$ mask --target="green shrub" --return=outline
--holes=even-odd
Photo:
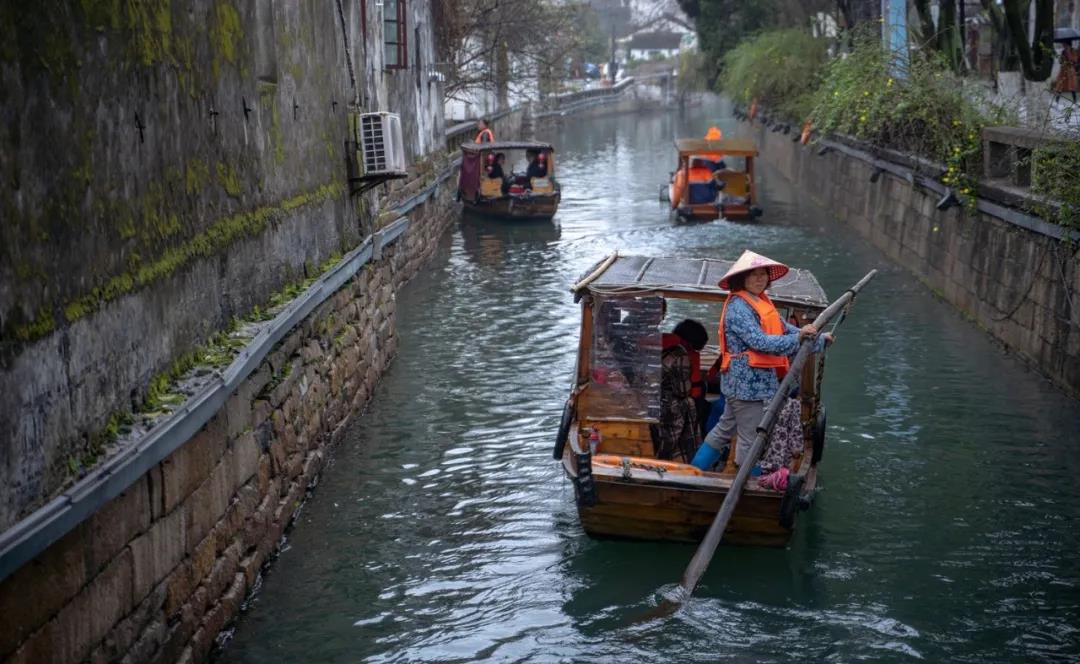
[[[1072,228],[1080,228],[1080,132],[1074,130],[1065,140],[1038,148],[1032,153],[1032,191],[1042,199],[1034,207],[1034,212],[1048,221]]]
[[[943,183],[953,186],[963,195],[972,194],[981,159],[981,131],[983,127],[1008,122],[1006,112],[982,100],[970,84],[951,72],[944,61],[932,55],[913,55],[900,76],[888,52],[873,40],[858,40],[851,54],[831,61],[826,69],[821,85],[814,94],[811,115],[815,128],[825,134],[844,134],[884,147],[915,154],[946,165],[947,171],[942,178]]]
[[[799,29],[786,29],[764,32],[738,44],[724,55],[720,84],[723,91],[735,101],[747,104],[756,99],[763,105],[796,121],[803,121],[809,114],[814,90],[819,86],[827,55],[827,43]]]

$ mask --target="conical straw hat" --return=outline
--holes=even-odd
[[[727,289],[729,285],[729,280],[732,276],[759,268],[768,268],[770,282],[774,282],[781,278],[789,272],[789,267],[783,264],[746,249],[724,276],[720,280],[718,286]]]

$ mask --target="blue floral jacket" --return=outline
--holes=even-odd
[[[760,321],[752,307],[741,298],[734,297],[728,303],[725,318],[725,339],[728,352],[735,354],[751,350],[776,355],[794,355],[799,346],[799,329],[784,320],[785,335],[767,335],[762,331]],[[728,370],[721,376],[721,390],[725,398],[749,401],[768,401],[773,397],[780,385],[775,370],[750,367],[746,354],[732,358]],[[818,336],[814,352],[820,352],[824,347],[824,336]]]

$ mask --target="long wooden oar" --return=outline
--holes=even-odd
[[[801,368],[811,353],[814,339],[808,338],[802,341],[787,373],[773,398],[769,403],[757,428],[757,434],[748,456],[740,467],[719,511],[685,571],[680,585],[682,589],[680,602],[691,595],[709,564],[732,516],[750,473],[764,449],[766,442],[789,391],[801,372]],[[814,326],[821,331],[855,296],[876,274],[877,270],[872,270],[831,304],[814,320]]]

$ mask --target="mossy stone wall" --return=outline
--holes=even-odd
[[[430,149],[441,131],[440,92],[406,73],[349,77],[348,58],[359,68],[366,47],[357,3],[297,2],[274,0],[64,0],[43,4],[1,0],[0,9],[0,311],[0,528],[6,528],[54,494],[100,455],[100,434],[115,413],[137,408],[154,376],[226,325],[328,258],[357,246],[378,210],[374,199],[366,207],[348,195],[344,149],[351,101],[409,114],[423,110],[423,126],[411,123],[412,144]],[[382,26],[369,17],[370,40]],[[411,11],[426,12],[428,4],[418,1]]]
[[[944,211],[935,208],[941,195],[912,186],[908,181],[884,173],[871,182],[875,166],[835,150],[819,156],[817,146],[802,146],[783,133],[774,133],[757,124],[751,129],[763,158],[882,252],[916,276],[934,292],[1072,396],[1080,398],[1080,307],[1073,305],[1080,288],[1080,259],[1072,246],[985,213],[954,206]]]

